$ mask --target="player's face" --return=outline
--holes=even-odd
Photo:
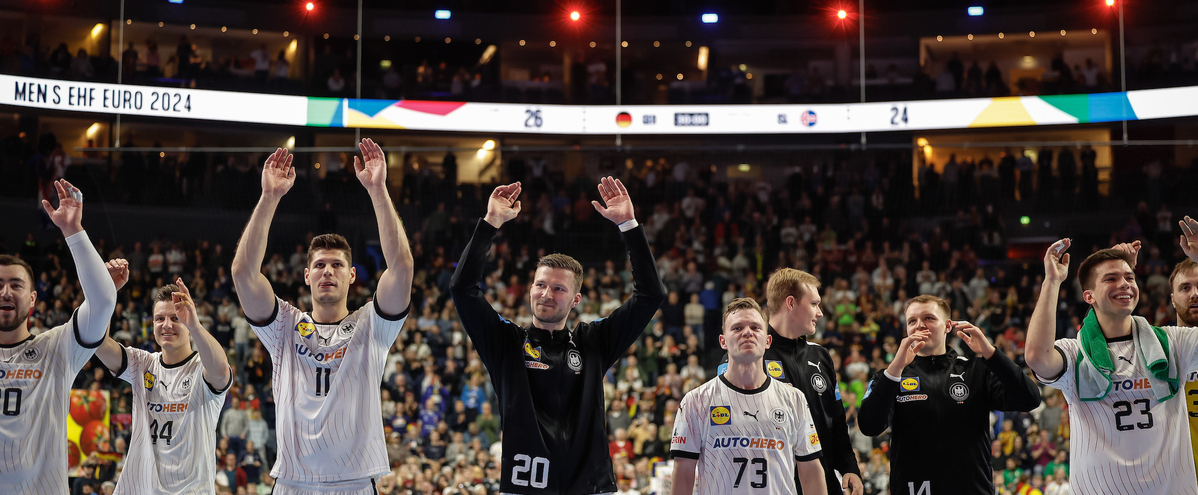
[[[182,346],[190,346],[190,333],[186,326],[179,321],[172,301],[159,301],[154,304],[152,318],[154,338],[163,351],[176,349]]]
[[[22,267],[17,265],[0,266],[0,332],[12,332],[22,327],[25,323],[36,300],[36,292],[26,270]]]
[[[311,263],[305,270],[305,279],[310,288],[314,302],[322,304],[336,304],[346,301],[349,289],[356,277],[356,270],[350,266],[343,251],[337,250],[321,250],[314,251]]]
[[[824,316],[820,307],[821,299],[816,288],[809,284],[804,284],[804,295],[801,300],[796,300],[792,315],[794,321],[798,326],[801,335],[807,336],[815,334],[818,327],[818,320]]]
[[[529,289],[529,301],[534,316],[537,321],[549,324],[555,324],[564,321],[571,309],[581,301],[581,294],[574,289],[574,272],[561,268],[542,267],[538,268],[535,273],[534,280]]]
[[[1130,315],[1138,304],[1138,286],[1136,282],[1135,275],[1130,266],[1124,260],[1110,260],[1097,265],[1094,270],[1095,276],[1094,288],[1083,293],[1084,300],[1093,306],[1097,312],[1119,317]]]
[[[1187,272],[1178,273],[1173,283],[1170,296],[1177,314],[1178,326],[1198,327],[1198,270],[1191,270]]]
[[[724,328],[719,340],[722,348],[728,351],[730,361],[745,362],[761,361],[765,351],[769,346],[771,339],[768,335],[766,324],[760,312],[752,309],[741,309],[729,314],[724,323]]]
[[[913,303],[908,306],[905,314],[907,325],[907,334],[911,335],[918,331],[930,331],[930,337],[921,352],[931,352],[944,349],[946,333],[951,329],[948,318],[938,304],[931,302]]]

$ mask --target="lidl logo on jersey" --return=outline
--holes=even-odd
[[[542,352],[542,348],[540,347],[533,348],[530,342],[526,339],[524,343],[524,353],[526,357],[537,361],[541,361]]]
[[[42,370],[38,369],[24,368],[17,368],[13,369],[0,369],[0,379],[21,380],[38,379],[42,378],[43,374]]]
[[[772,360],[767,360],[765,365],[765,369],[768,375],[776,379],[785,379],[785,373],[780,361]]]
[[[918,377],[909,377],[901,380],[900,387],[902,391],[920,391],[920,381]]]
[[[711,425],[718,426],[729,424],[731,419],[730,406],[712,406],[710,409]]]
[[[718,437],[713,440],[712,449],[742,448],[772,450],[784,450],[786,446],[785,441],[771,438],[751,437]]]
[[[302,337],[310,339],[314,333],[316,329],[315,324],[311,322],[305,321],[300,321],[296,326],[296,330],[300,335]]]
[[[149,372],[145,372],[143,375],[144,387],[148,390],[152,389],[156,383],[157,380],[155,375]]]
[[[147,411],[154,413],[179,413],[186,412],[188,404],[180,402],[182,403],[147,403]]]

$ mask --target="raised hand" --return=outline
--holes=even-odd
[[[1130,243],[1122,243],[1112,246],[1112,248],[1129,254],[1132,260],[1131,267],[1135,268],[1139,250],[1141,247],[1141,240],[1136,240]]]
[[[949,323],[956,331],[957,336],[963,340],[973,352],[982,357],[988,359],[993,355],[996,349],[986,336],[982,330],[969,322],[959,321]]]
[[[894,376],[900,376],[903,369],[912,362],[917,354],[926,344],[932,333],[928,330],[920,330],[913,333],[901,341],[890,366],[888,368],[888,372]]]
[[[75,187],[64,179],[60,179],[53,182],[58,195],[58,207],[54,208],[48,200],[42,199],[42,205],[45,211],[54,224],[61,230],[65,237],[69,237],[83,230],[81,223],[83,195],[79,189]]]
[[[493,191],[488,200],[487,214],[483,219],[497,229],[503,224],[515,218],[521,210],[521,202],[517,199],[522,191],[521,182],[516,182],[511,184],[499,186]]]
[[[116,290],[120,291],[127,282],[129,278],[129,270],[127,260],[118,258],[105,263],[105,266],[113,280]]]
[[[359,145],[362,155],[362,161],[355,155],[354,160],[354,169],[357,177],[367,190],[373,192],[385,190],[387,170],[386,159],[381,147],[368,138],[364,138]]]
[[[262,174],[262,195],[276,198],[280,198],[287,193],[294,184],[296,175],[292,165],[293,155],[290,155],[287,149],[279,148],[268,157],[264,164]]]
[[[199,323],[195,305],[190,293],[180,277],[175,281],[179,291],[172,293],[172,299],[176,311],[176,315],[180,322],[184,324],[188,329],[193,331],[199,328]]]
[[[1045,276],[1046,280],[1052,283],[1057,284],[1063,283],[1068,275],[1068,271],[1070,255],[1065,252],[1071,245],[1071,239],[1066,238],[1053,243],[1048,249],[1044,257],[1044,262]],[[1196,239],[1196,245],[1198,245],[1198,239]]]
[[[628,192],[619,180],[609,176],[601,179],[598,190],[605,207],[597,201],[591,201],[594,208],[604,217],[618,225],[635,218],[633,206]]]
[[[1183,234],[1180,239],[1180,244],[1185,254],[1192,260],[1198,261],[1198,221],[1187,215],[1183,220],[1179,221]]]

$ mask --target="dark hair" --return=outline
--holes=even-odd
[[[721,332],[723,332],[723,327],[729,315],[736,311],[743,310],[754,310],[760,315],[763,321],[766,321],[766,317],[761,307],[757,301],[751,298],[737,298],[730,302],[724,312],[721,321]]]
[[[1096,274],[1094,272],[1096,266],[1107,261],[1118,260],[1123,260],[1130,266],[1134,267],[1135,261],[1131,254],[1117,249],[1108,248],[1097,251],[1086,258],[1079,267],[1078,272],[1079,281],[1083,290],[1092,290],[1094,287]]]
[[[553,253],[540,258],[536,266],[538,268],[543,267],[569,270],[573,273],[575,285],[574,289],[576,293],[580,292],[584,276],[583,268],[579,262],[570,256],[558,253]]]
[[[167,284],[155,290],[154,297],[154,305],[158,302],[173,302],[173,292],[179,292],[178,286],[174,284]]]
[[[1183,273],[1191,272],[1198,268],[1198,263],[1188,257],[1176,265],[1169,278],[1169,285],[1172,293],[1174,289],[1174,282],[1177,276]]]
[[[27,262],[18,257],[10,255],[0,255],[0,266],[20,266],[25,270],[29,278],[29,284],[35,284],[35,279],[33,269]]]
[[[314,252],[320,250],[331,250],[342,251],[345,255],[347,265],[352,265],[352,253],[351,248],[348,242],[343,236],[336,234],[323,234],[313,238],[310,244],[307,254],[307,264],[311,265]]]

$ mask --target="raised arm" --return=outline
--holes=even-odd
[[[295,171],[291,166],[293,158],[286,149],[278,148],[265,162],[262,173],[262,193],[238,244],[231,268],[231,273],[240,304],[246,316],[251,322],[268,323],[275,309],[275,295],[269,281],[261,271],[271,221],[281,199],[295,183]]]
[[[83,195],[80,190],[61,178],[53,183],[58,194],[59,206],[55,209],[48,200],[42,200],[42,206],[54,224],[62,231],[75,262],[79,280],[85,299],[78,309],[75,318],[78,331],[76,335],[79,344],[91,348],[97,347],[105,337],[108,325],[116,304],[116,292],[102,260],[81,224]]]
[[[194,302],[188,289],[181,278],[175,282],[180,291],[171,293],[178,320],[185,325],[191,333],[198,354],[204,369],[203,375],[205,380],[213,390],[222,391],[228,388],[231,378],[231,369],[226,353],[217,340],[199,322]]]
[[[1030,411],[1042,403],[1039,388],[1032,379],[1025,374],[1015,362],[1011,361],[1003,352],[998,352],[982,330],[969,322],[958,321],[953,323],[955,332],[969,347],[976,354],[983,359],[983,363],[992,373],[987,385],[992,409],[1004,411]]]
[[[858,411],[858,425],[861,432],[868,436],[879,436],[890,426],[903,369],[913,361],[919,350],[925,346],[930,335],[930,331],[922,330],[913,333],[901,341],[890,365],[885,369],[875,374],[869,385]]]
[[[1056,321],[1056,310],[1060,288],[1067,277],[1070,255],[1065,252],[1071,244],[1071,239],[1062,239],[1052,244],[1046,252],[1043,260],[1044,264],[1045,276],[1037,303],[1029,323],[1026,340],[1025,359],[1028,365],[1041,379],[1052,380],[1060,377],[1065,368],[1065,360],[1054,348]]]
[[[95,355],[114,376],[121,370],[124,359],[124,354],[120,344],[113,339],[107,332],[104,340],[97,349]],[[104,264],[113,282],[114,290],[118,291],[127,283],[129,275],[128,262],[124,259],[114,259]]]
[[[605,357],[608,367],[615,362],[641,334],[666,299],[665,288],[661,280],[643,228],[636,222],[633,206],[628,192],[620,181],[611,177],[605,177],[597,187],[606,207],[592,200],[593,207],[603,216],[617,225],[622,233],[633,271],[633,295],[607,318],[599,321],[596,327],[600,329],[597,337],[604,349]]]
[[[357,178],[367,190],[370,196],[378,225],[381,246],[387,266],[381,275],[375,297],[378,307],[387,315],[398,315],[409,307],[414,267],[414,262],[408,239],[388,192],[386,183],[387,167],[384,153],[378,145],[369,139],[363,139],[359,146],[363,154],[361,163],[355,155],[354,165]]]

